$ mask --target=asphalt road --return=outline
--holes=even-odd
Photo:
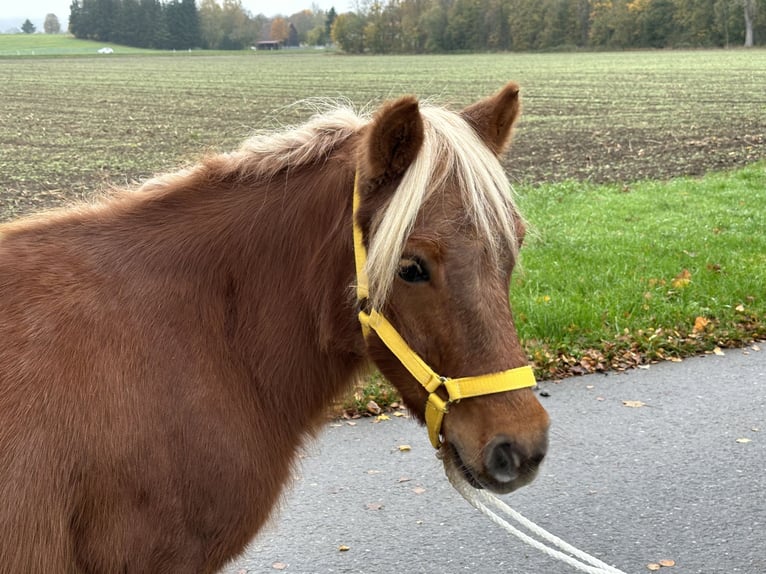
[[[662,574],[766,574],[766,344],[760,343],[762,350],[726,350],[726,356],[711,356],[655,365],[623,374],[593,375],[541,385],[551,395],[541,399],[553,418],[550,452],[535,483],[504,498],[513,508],[575,546],[630,574],[648,572],[647,564],[664,559],[675,560],[675,567],[662,567]],[[232,574],[284,572],[307,574],[341,573],[412,574],[482,573],[567,574],[576,570],[545,556],[508,535],[467,504],[449,485],[423,428],[406,418],[373,423],[370,419],[331,425],[305,450],[281,509],[244,555],[225,571]],[[626,407],[625,401],[642,401],[646,406]]]

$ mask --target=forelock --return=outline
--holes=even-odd
[[[515,256],[518,248],[515,220],[516,208],[513,201],[512,190],[500,161],[482,141],[471,126],[458,114],[439,107],[423,104],[420,109],[424,122],[424,142],[416,158],[407,170],[389,202],[379,216],[373,219],[367,264],[371,304],[378,309],[384,304],[390,292],[406,242],[413,229],[418,213],[431,196],[453,186],[440,185],[452,177],[462,193],[461,201],[466,212],[466,218],[484,240],[495,260],[499,260],[501,252],[508,247]]]

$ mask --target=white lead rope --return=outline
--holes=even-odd
[[[480,511],[493,522],[526,543],[546,554],[588,574],[627,574],[576,548],[535,524],[510,507],[497,497],[483,490],[476,490],[468,483],[458,469],[453,465],[444,460],[445,473],[453,487],[473,506]],[[550,547],[521,531],[491,509],[489,505],[494,506],[507,516],[538,537],[556,546],[564,552]]]

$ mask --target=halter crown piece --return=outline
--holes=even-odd
[[[441,445],[441,427],[444,415],[448,412],[450,404],[463,399],[536,386],[533,369],[529,365],[490,374],[458,378],[454,379],[438,375],[406,342],[391,323],[378,310],[360,311],[358,315],[365,340],[373,330],[381,340],[411,374],[429,393],[425,409],[425,418],[431,444],[438,450]],[[365,266],[367,257],[361,228],[358,224],[356,215],[360,204],[357,172],[354,185],[353,212],[353,230],[357,285],[357,301],[362,304],[369,298],[369,285]],[[449,398],[445,400],[435,392],[443,385]]]

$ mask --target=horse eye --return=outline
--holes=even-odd
[[[410,283],[427,282],[430,278],[428,271],[423,262],[417,258],[405,258],[400,261],[398,274],[400,278],[406,282]]]

